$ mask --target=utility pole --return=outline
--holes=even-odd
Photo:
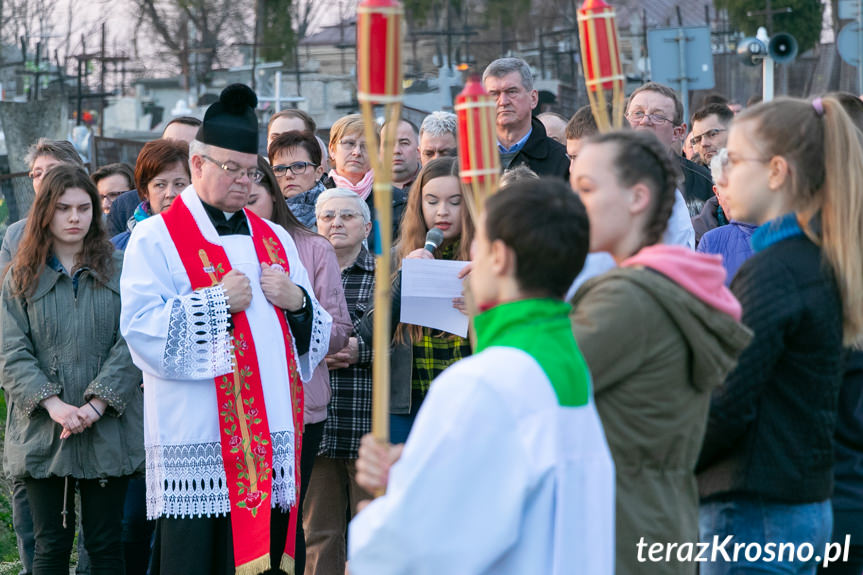
[[[751,18],[759,16],[764,16],[766,21],[766,34],[759,37],[767,46],[774,33],[773,24],[773,16],[779,14],[785,14],[793,12],[792,7],[786,7],[777,9],[773,9],[772,4],[772,0],[765,0],[765,9],[756,11],[747,11],[747,16]],[[768,55],[763,61],[763,100],[766,102],[772,100],[774,89],[773,83],[774,69],[774,63],[772,58]],[[787,91],[787,72],[784,66],[780,66],[780,84],[783,93]]]
[[[106,40],[106,23],[103,21],[101,25],[100,65],[100,78],[99,93],[105,93],[105,70],[106,48],[105,44]],[[99,135],[103,137],[104,135],[104,99],[100,98],[99,101]]]
[[[259,38],[262,36],[260,28],[263,22],[263,18],[261,18],[261,13],[262,7],[261,0],[255,0],[255,16],[253,36],[253,40],[251,44],[252,49],[251,64],[251,87],[254,92],[256,89],[256,74],[257,52],[257,48],[259,44]]]
[[[339,20],[340,40],[339,44],[341,69],[342,75],[347,73],[346,67],[345,52],[346,47],[345,40],[345,25],[344,2],[340,1],[339,4]]]
[[[76,126],[80,126],[82,122],[82,115],[83,111],[82,107],[83,93],[83,88],[82,84],[83,80],[83,67],[87,59],[85,40],[83,33],[81,36],[82,54],[76,57],[78,61],[77,80],[77,101]]]
[[[784,14],[793,12],[792,7],[787,7],[776,9],[772,9],[772,0],[765,0],[765,9],[756,11],[747,11],[747,16],[751,18],[758,16],[766,16],[766,28],[768,36],[772,38],[773,32],[773,16],[777,14]]]

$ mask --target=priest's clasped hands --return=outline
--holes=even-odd
[[[297,312],[302,308],[305,297],[302,289],[295,284],[280,266],[272,266],[266,263],[262,263],[260,281],[262,290],[268,302],[277,307],[292,312]],[[252,299],[252,292],[249,278],[241,272],[233,269],[222,278],[222,286],[225,293],[230,313],[239,313],[248,309]]]

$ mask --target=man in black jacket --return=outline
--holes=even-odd
[[[492,62],[483,72],[483,86],[497,102],[496,115],[497,135],[502,167],[504,170],[524,164],[541,176],[556,176],[568,181],[569,164],[564,146],[548,137],[542,123],[532,117],[531,112],[536,105],[538,97],[537,92],[533,87],[533,75],[528,64],[519,58],[502,58]]]
[[[683,106],[678,94],[672,89],[656,82],[648,82],[635,90],[629,98],[625,116],[634,130],[650,130],[672,151],[676,142],[682,142],[686,134],[686,124],[683,117]],[[698,216],[705,202],[713,196],[713,183],[708,170],[678,155],[681,169],[685,180],[682,192],[691,216]]]

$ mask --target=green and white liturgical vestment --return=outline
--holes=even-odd
[[[387,494],[373,502],[351,522],[349,541],[349,568],[354,575],[377,574],[571,574],[612,575],[614,567],[614,473],[612,460],[591,395],[589,372],[571,333],[568,304],[559,301],[534,299],[501,304],[477,316],[475,321],[478,343],[476,354],[452,366],[434,381],[417,418],[399,462],[391,469]]]

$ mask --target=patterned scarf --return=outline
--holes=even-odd
[[[292,197],[285,199],[290,210],[305,227],[314,230],[316,226],[315,204],[318,196],[327,189],[322,182],[318,182],[315,186],[307,191]]]

